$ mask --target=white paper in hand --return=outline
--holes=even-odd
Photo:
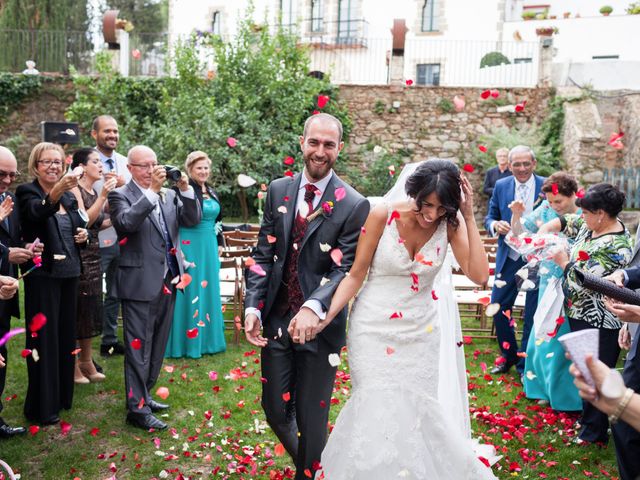
[[[572,360],[589,385],[595,388],[595,383],[587,367],[585,359],[587,354],[592,354],[594,360],[597,360],[599,355],[599,330],[594,328],[577,331],[566,334],[558,338],[566,352],[568,352]]]

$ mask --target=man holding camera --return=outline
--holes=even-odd
[[[178,193],[171,189],[162,188],[168,173],[172,175],[177,169],[158,165],[156,154],[147,146],[135,146],[128,152],[128,167],[133,179],[125,185],[110,192],[108,196],[111,212],[111,220],[118,234],[120,246],[120,257],[112,294],[121,300],[124,325],[125,363],[125,384],[128,422],[143,429],[165,429],[167,425],[152,414],[167,409],[168,405],[157,402],[151,398],[150,393],[158,378],[171,326],[175,301],[175,289],[179,288],[184,274],[182,253],[180,249],[179,226],[194,226],[200,222],[201,214],[199,204],[185,174],[177,178]]]

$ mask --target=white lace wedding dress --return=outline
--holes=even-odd
[[[322,456],[321,462],[325,480],[388,480],[397,479],[436,480],[443,479],[468,480],[495,479],[492,471],[479,460],[474,452],[469,433],[467,394],[463,352],[456,340],[460,339],[459,318],[453,298],[453,286],[438,282],[434,292],[434,280],[445,261],[448,246],[446,225],[443,221],[420,252],[424,257],[421,262],[412,260],[400,238],[394,220],[385,229],[373,258],[367,281],[356,300],[350,317],[347,343],[352,386],[351,396],[339,415]],[[448,378],[439,378],[443,371],[449,371]],[[452,364],[443,368],[442,361]]]

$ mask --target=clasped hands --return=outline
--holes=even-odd
[[[312,309],[303,306],[300,310],[291,320],[287,330],[293,342],[302,345],[315,339],[320,332],[327,326],[329,322],[326,319],[322,321]]]

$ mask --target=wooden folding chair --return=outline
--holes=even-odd
[[[253,248],[257,245],[257,241],[258,241],[257,237],[253,238],[245,238],[225,237],[226,247],[244,247]]]
[[[234,342],[237,346],[239,342],[240,333],[242,329],[243,302],[244,296],[242,271],[239,265],[241,260],[236,257],[220,258],[220,288],[221,302],[226,308],[231,307],[233,319],[224,319],[225,328],[234,330]]]

